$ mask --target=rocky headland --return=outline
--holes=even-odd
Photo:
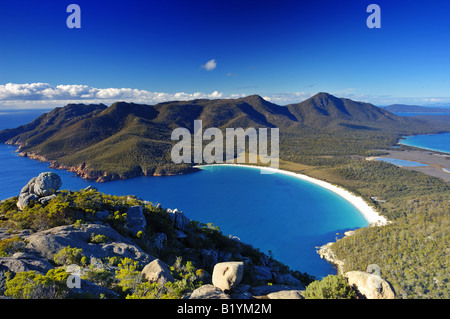
[[[0,205],[0,295],[5,298],[141,298],[218,299],[304,299],[306,287],[316,278],[289,268],[256,249],[239,241],[236,237],[223,235],[217,227],[190,220],[183,212],[176,209],[166,209],[134,196],[116,196],[102,194],[91,186],[76,192],[59,190],[63,183],[57,174],[46,172],[32,179],[23,187],[18,196],[3,200]],[[386,285],[367,287],[369,281],[360,271],[347,277],[355,290],[360,292],[359,297],[380,298],[392,298],[393,294],[376,294],[373,289],[386,291]],[[23,287],[24,278],[32,285]]]

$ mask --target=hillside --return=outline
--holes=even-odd
[[[190,164],[175,165],[171,162],[170,151],[173,143],[170,139],[171,131],[178,127],[186,127],[192,132],[194,120],[202,120],[204,129],[210,127],[226,128],[275,127],[280,129],[281,158],[298,162],[309,161],[308,157],[316,155],[356,154],[363,155],[366,150],[387,147],[394,144],[398,138],[406,134],[450,131],[450,124],[430,125],[427,121],[400,117],[371,104],[338,98],[326,93],[319,93],[300,103],[282,106],[267,101],[256,95],[233,99],[178,101],[149,105],[121,102],[117,102],[108,107],[101,105],[70,104],[62,108],[57,108],[26,125],[0,132],[0,141],[19,146],[20,155],[52,162],[53,167],[68,169],[85,178],[103,181],[127,178],[140,175],[169,175],[195,171]]]

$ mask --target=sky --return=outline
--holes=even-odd
[[[112,103],[119,100],[151,104],[171,100],[185,100],[199,98],[234,98],[256,93],[279,105],[300,102],[321,91],[382,106],[398,103],[421,105],[450,105],[450,0],[423,1],[337,0],[291,0],[198,0],[118,1],[46,0],[0,0],[0,109],[25,108],[45,108],[64,105],[74,101],[88,103]],[[379,5],[381,28],[369,28],[367,7],[373,3]],[[66,21],[72,13],[66,10],[71,3],[80,7],[80,28],[69,28]]]

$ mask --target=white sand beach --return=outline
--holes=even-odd
[[[265,170],[270,172],[283,174],[295,177],[315,184],[325,188],[335,193],[343,198],[349,202],[358,209],[370,225],[384,225],[388,223],[388,220],[382,216],[360,197],[353,194],[347,190],[341,187],[331,184],[327,182],[310,177],[306,175],[301,174],[274,168],[239,164],[229,164],[226,163],[222,164],[212,164],[195,166],[198,168],[209,166],[239,166],[252,168],[257,169]]]

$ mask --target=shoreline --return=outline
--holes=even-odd
[[[310,177],[306,175],[269,167],[257,166],[241,164],[236,164],[225,163],[221,164],[215,164],[199,165],[193,166],[197,168],[212,166],[237,166],[257,169],[266,170],[270,171],[274,173],[278,173],[287,175],[306,181],[310,182],[316,185],[320,186],[333,192],[346,200],[356,208],[367,221],[369,223],[369,227],[372,226],[382,226],[387,224],[390,222],[383,216],[382,216],[376,211],[362,198],[358,196],[353,194],[349,191],[343,188],[321,180]]]

